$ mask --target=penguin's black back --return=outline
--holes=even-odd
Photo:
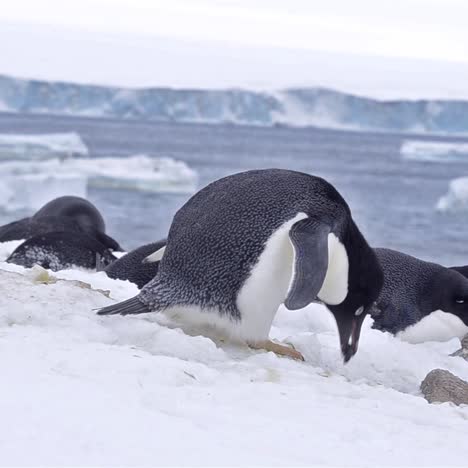
[[[435,280],[444,270],[442,266],[434,263],[426,262],[406,254],[390,249],[376,248],[375,251],[384,273],[384,283],[377,301],[377,306],[380,311],[373,315],[374,321],[373,327],[385,331],[396,333],[417,322],[433,311]]]
[[[72,218],[79,225],[84,232],[97,230],[98,231],[105,232],[106,229],[104,219],[96,207],[90,202],[84,198],[73,196],[64,196],[53,199],[36,212],[32,219],[38,219],[51,216]]]
[[[157,242],[144,245],[137,248],[123,256],[108,266],[105,270],[106,274],[111,278],[115,279],[128,280],[136,284],[140,289],[155,277],[159,268],[159,261],[155,262],[143,263],[142,262],[146,257],[160,249],[166,244],[166,240],[162,240]]]
[[[29,268],[37,264],[43,267],[56,271],[63,269],[75,267],[81,267],[91,269],[95,269],[98,265],[105,267],[116,259],[109,250],[95,239],[83,233],[72,233],[68,231],[64,232],[51,232],[35,236],[27,240],[17,247],[7,260],[7,262],[17,264]]]
[[[234,316],[238,316],[236,301],[237,294],[257,260],[270,236],[284,223],[302,212],[324,224],[328,224],[337,235],[345,229],[350,218],[350,211],[345,201],[332,185],[320,178],[299,172],[275,169],[244,172],[223,178],[210,184],[192,197],[175,215],[168,237],[168,243],[157,277],[143,289],[140,296],[143,302],[152,305],[156,291],[165,289],[164,296],[157,298],[158,306],[171,305],[175,303],[198,304],[204,307],[216,307]],[[178,284],[178,290],[173,289]]]

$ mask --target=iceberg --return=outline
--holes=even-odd
[[[429,141],[411,140],[406,140],[401,144],[400,153],[404,159],[425,162],[449,162],[460,161],[461,158],[468,158],[468,142]]]
[[[444,212],[452,212],[468,210],[468,177],[460,177],[462,178],[457,178],[450,181],[447,193],[439,199],[436,205],[436,210]]]
[[[64,195],[73,195],[85,197],[88,187],[121,189],[151,192],[190,193],[196,191],[198,180],[198,174],[187,166],[184,162],[165,157],[159,158],[153,158],[146,155],[136,155],[125,158],[109,157],[102,158],[72,159],[57,159],[18,161],[8,161],[0,162],[0,172],[2,176],[0,183],[0,205],[7,211],[14,211],[18,209],[27,208],[37,209],[52,198]]]
[[[152,158],[146,155],[136,155],[128,158],[99,158],[79,161],[75,160],[69,162],[70,169],[86,174],[88,178],[88,186],[100,188],[112,188],[153,192],[178,193],[191,193],[196,190],[198,181],[198,174],[183,162],[166,157],[158,158]]]
[[[88,149],[78,133],[73,132],[68,133],[46,134],[0,134],[0,159],[36,159],[41,160],[55,157],[68,158],[77,156],[84,157],[89,155]]]
[[[86,198],[87,190],[87,179],[83,175],[64,172],[56,175],[52,172],[40,173],[22,173],[5,175],[2,171],[2,177],[0,181],[0,208],[7,212],[12,212],[25,209],[36,210],[52,199],[64,195],[71,195]],[[0,165],[0,173],[2,170]]]
[[[383,100],[373,99],[324,88],[295,88],[273,91],[257,91],[242,89],[209,90],[193,89],[152,88],[133,89],[33,80],[25,80],[0,75],[0,101],[10,112],[33,113],[146,120],[165,122],[185,122],[219,124],[225,123],[246,125],[271,126],[278,124],[293,126],[313,126],[327,128],[413,133],[468,134],[468,101],[458,100]]]

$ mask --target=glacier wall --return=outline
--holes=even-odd
[[[160,88],[130,89],[68,83],[18,79],[0,75],[0,111],[26,113],[46,113],[67,115],[137,119],[172,122],[228,123],[267,126],[282,124],[294,126],[314,126],[332,128],[420,133],[468,134],[468,101],[446,100],[405,100],[381,101],[322,88],[290,89],[274,92],[264,92],[235,89],[221,90],[199,90]]]

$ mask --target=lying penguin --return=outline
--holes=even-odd
[[[192,197],[175,215],[156,277],[143,288],[137,297],[100,309],[99,315],[134,314],[163,311],[193,323],[205,322],[221,330],[227,336],[247,343],[252,347],[303,360],[302,355],[288,346],[270,341],[269,332],[278,307],[283,302],[290,311],[302,308],[319,298],[336,318],[344,361],[348,361],[357,352],[362,322],[379,294],[384,277],[376,257],[352,219],[349,207],[335,188],[323,179],[299,172],[269,168],[235,174],[210,184]]]
[[[55,199],[49,202],[36,212],[33,216],[16,221],[0,227],[0,242],[4,242],[14,240],[28,239],[35,236],[52,232],[64,232],[83,233],[94,238],[100,243],[113,250],[121,250],[119,244],[105,233],[105,224],[103,218],[95,206],[91,203],[83,198],[72,196],[63,196]]]
[[[375,251],[384,272],[384,283],[375,307],[371,314],[374,321],[373,328],[396,334],[415,324],[433,312],[441,310],[452,314],[461,319],[464,324],[468,326],[468,279],[455,269],[447,268],[437,264],[424,261],[391,249],[377,248]]]
[[[156,276],[159,268],[159,261],[162,256],[162,249],[166,244],[166,240],[162,240],[157,242],[144,245],[128,253],[121,257],[116,261],[112,263],[104,270],[109,277],[115,279],[127,280],[134,283],[141,289]],[[153,252],[159,252],[160,256],[156,257]],[[152,258],[148,261],[146,260],[148,256]]]
[[[6,261],[29,268],[38,265],[54,271],[78,267],[89,269],[102,270],[117,259],[108,248],[92,237],[82,233],[58,232],[50,232],[32,237],[24,242],[13,251]]]

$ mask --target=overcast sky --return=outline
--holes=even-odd
[[[241,86],[264,88],[323,85],[383,97],[415,96],[444,97],[468,97],[468,0],[286,0],[45,0],[3,1],[0,10],[0,72],[20,76],[128,86],[212,87]]]

